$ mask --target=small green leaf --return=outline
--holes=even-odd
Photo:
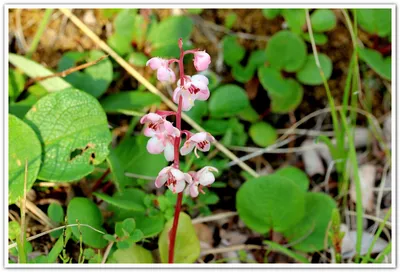
[[[138,229],[137,229],[133,231],[132,232],[127,240],[127,241],[131,243],[135,243],[143,239],[144,235],[142,231]]]
[[[312,193],[310,192],[306,194],[306,213],[304,218],[296,226],[296,228],[288,229],[284,232],[285,237],[291,242],[297,241],[293,244],[293,248],[306,252],[316,252],[327,248],[327,236],[328,226],[331,218],[332,212],[336,205],[335,201],[328,195],[321,193]]]
[[[249,134],[253,141],[258,145],[262,147],[266,147],[272,144],[276,141],[277,137],[277,133],[274,127],[273,127],[269,124],[265,122],[260,122],[252,124],[249,130]]]
[[[114,21],[115,32],[119,35],[124,36],[131,39],[135,30],[135,25],[134,25],[137,12],[137,10],[135,9],[124,9],[120,12],[119,12]]]
[[[226,15],[225,19],[224,24],[226,28],[231,29],[233,25],[234,25],[237,20],[237,14],[233,12],[230,12]]]
[[[8,238],[11,240],[15,240],[20,237],[21,228],[20,227],[19,223],[15,221],[9,221],[8,224]]]
[[[114,236],[109,234],[105,234],[104,236],[103,234],[103,238],[107,240],[108,241],[113,242],[117,242],[117,240]]]
[[[371,34],[376,34],[382,37],[390,36],[391,32],[391,9],[354,9],[357,14],[357,21],[361,28]]]
[[[194,228],[192,224],[191,219],[187,214],[180,212],[179,219],[176,236],[175,246],[174,263],[191,263],[195,262],[200,255],[200,243],[197,236]],[[164,229],[159,238],[158,244],[160,252],[161,261],[164,263],[168,263],[168,255],[169,235],[173,222],[173,218],[167,222]]]
[[[126,218],[128,219],[125,219],[122,223],[124,229],[130,234],[135,230],[136,226],[136,224],[135,219],[131,218]]]
[[[116,192],[112,197],[108,195],[101,193],[97,193],[95,192],[92,194],[99,198],[106,202],[115,206],[122,209],[136,211],[144,211],[145,207],[143,201],[145,196],[144,192],[138,189],[132,188],[128,188],[130,189],[124,189],[124,190],[120,192]]]
[[[304,66],[296,73],[296,77],[300,82],[304,84],[313,86],[322,84],[323,82],[319,69],[316,64],[314,56],[311,54],[307,56],[307,60]],[[332,73],[332,63],[330,59],[327,55],[323,54],[318,54],[318,58],[326,80],[328,80]]]
[[[47,213],[50,219],[57,223],[60,223],[64,221],[64,211],[61,205],[57,203],[51,203],[48,208]]]
[[[136,263],[153,263],[153,258],[151,252],[147,250],[140,246],[134,244],[129,247],[130,248],[124,249],[117,249],[113,254],[111,258],[115,263],[125,263],[129,264]]]
[[[128,62],[134,66],[139,67],[145,67],[148,60],[148,57],[142,53],[140,52],[133,52],[129,54],[128,58]]]
[[[302,67],[306,60],[307,49],[306,45],[302,39],[296,34],[290,31],[284,30],[285,31],[280,31],[272,36],[267,45],[266,52],[268,60],[272,68],[279,70],[284,70],[288,72],[296,72]]]
[[[123,36],[117,33],[112,34],[107,40],[107,44],[120,55],[124,56],[134,51],[132,47],[130,38],[126,36]]]
[[[328,42],[328,38],[325,34],[321,33],[314,33],[313,36],[314,36],[314,40],[317,46],[318,45],[323,45],[327,43]],[[311,39],[310,38],[309,33],[304,33],[301,35],[304,40],[310,43],[311,43]]]
[[[260,117],[259,115],[250,104],[249,106],[240,112],[239,115],[240,118],[246,121],[253,122],[257,121]]]
[[[54,74],[51,71],[39,64],[31,60],[21,56],[11,53],[10,52],[9,59],[10,63],[17,67],[25,73],[31,78],[48,76]],[[71,87],[71,85],[60,77],[53,77],[48,79],[40,81],[39,82],[44,88],[50,92],[59,91]]]
[[[64,248],[64,245],[67,244],[67,243],[71,236],[72,232],[70,228],[67,228],[65,231],[65,238],[64,235],[60,235],[57,241],[53,246],[47,257],[46,263],[56,263],[58,257],[61,253]]]
[[[223,49],[223,54],[224,60],[228,65],[232,66],[238,63],[242,60],[245,55],[246,51],[245,50],[238,42],[235,36],[229,36],[229,35],[224,37],[222,41]]]
[[[248,82],[253,76],[256,68],[251,65],[244,67],[239,63],[235,63],[237,64],[233,64],[232,73],[233,77],[239,82],[244,83]]]
[[[8,174],[9,178],[8,185],[8,204],[15,204],[24,194],[25,169],[25,165],[27,162],[26,192],[28,192],[37,178],[41,163],[42,148],[39,140],[32,128],[21,120],[13,115],[8,115],[9,136],[8,165]]]
[[[130,241],[124,240],[122,241],[118,241],[117,244],[118,249],[127,249],[133,244],[129,242]]]
[[[115,225],[115,234],[120,238],[122,238],[128,235],[128,233],[124,230],[122,222],[117,222]]]
[[[297,34],[301,34],[306,23],[306,18],[305,9],[284,9],[282,12],[283,17],[284,17],[287,24],[291,31]]]
[[[271,241],[264,241],[264,243],[268,246],[268,250],[269,250],[282,253],[302,263],[309,263],[308,259],[305,257],[281,245]]]
[[[276,113],[287,113],[293,111],[299,106],[302,101],[303,96],[304,92],[302,85],[300,84],[295,80],[291,78],[287,80],[288,84],[288,90],[289,90],[283,97],[281,96],[277,96],[274,94],[269,94],[271,99],[271,112]]]
[[[377,51],[372,49],[366,48],[359,48],[358,50],[360,59],[366,62],[368,66],[369,66],[384,79],[391,80],[391,57],[383,58],[383,56]]]
[[[85,176],[93,171],[94,167],[104,161],[109,152],[108,146],[111,141],[111,134],[108,128],[108,123],[106,115],[97,100],[92,96],[84,92],[74,89],[67,89],[62,91],[50,94],[40,99],[26,115],[25,120],[35,131],[43,145],[44,149],[43,163],[38,176],[41,180],[58,181],[75,181]]]
[[[262,9],[262,13],[266,18],[271,20],[275,18],[279,15],[281,14],[282,10],[283,9]]]
[[[132,110],[137,111],[142,111],[146,107],[154,105],[159,105],[161,100],[157,95],[148,92],[132,91],[124,91],[116,94],[112,94],[105,97],[104,99],[100,100],[101,105],[102,105],[104,110],[108,113],[115,113]]]
[[[281,168],[274,172],[274,175],[280,176],[291,180],[303,190],[301,191],[307,192],[309,185],[309,179],[307,175],[301,170],[295,167],[291,166],[287,166],[282,168]]]
[[[239,113],[249,105],[249,100],[246,93],[244,89],[236,85],[230,84],[217,88],[219,89],[215,90],[211,96],[209,103],[209,108],[211,116],[220,118],[225,117],[233,116]]]
[[[85,224],[89,225],[94,228],[104,232],[106,231],[101,227],[103,223],[103,218],[100,210],[90,199],[82,197],[74,197],[70,202],[67,208],[67,216],[68,224],[77,224],[77,220],[81,224]],[[80,226],[80,232],[77,226],[72,227],[73,236],[78,239],[82,234],[82,239],[85,244],[92,247],[97,248],[103,248],[107,245],[107,241],[103,238],[103,234],[84,226]]]
[[[126,176],[125,177],[123,166],[115,152],[113,148],[107,158],[107,162],[110,168],[112,175],[112,179],[116,186],[118,191],[122,191],[124,188],[132,183],[131,179]]]
[[[333,11],[328,9],[318,9],[313,12],[311,16],[311,22],[313,31],[318,32],[322,32],[329,31],[335,28],[336,26],[336,17]]]
[[[8,78],[8,95],[12,101],[15,101],[19,94],[24,90],[25,80],[24,76],[18,71],[14,69],[9,69]]]
[[[198,123],[201,123],[202,117],[207,115],[208,111],[208,105],[207,101],[196,101],[195,106],[190,111],[186,112],[185,113],[195,121]]]
[[[218,203],[219,199],[218,195],[215,193],[207,191],[206,194],[200,194],[199,197],[199,201],[207,205],[213,205]]]
[[[211,134],[215,136],[217,136],[225,134],[225,133],[230,126],[230,122],[228,120],[216,119],[208,119],[210,120],[206,120],[202,125],[205,130]]]

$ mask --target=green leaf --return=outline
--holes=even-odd
[[[39,64],[31,60],[21,56],[11,53],[10,52],[9,57],[10,63],[17,67],[30,77],[32,78],[53,75],[51,71]],[[52,92],[62,90],[71,87],[71,85],[60,77],[55,77],[40,81],[39,84],[43,86],[47,91]]]
[[[236,196],[236,207],[240,217],[248,227],[258,232],[263,233],[268,232],[271,228],[275,231],[282,232],[291,228],[295,227],[298,222],[303,218],[305,211],[305,193],[297,186],[295,182],[277,175],[268,175],[246,181],[240,188]]]
[[[200,194],[198,200],[199,198],[199,202],[201,202],[207,205],[213,205],[218,203],[219,199],[218,195],[216,193],[212,192],[209,192],[207,189],[206,194]]]
[[[313,252],[322,250],[327,248],[327,232],[333,209],[336,208],[336,203],[330,196],[323,193],[312,193],[310,192],[306,194],[306,215],[296,226],[296,228],[288,229],[284,232],[285,237],[291,242],[297,241],[293,246],[293,248],[306,252]]]
[[[291,78],[287,80],[289,85],[288,91],[283,97],[281,96],[277,96],[274,94],[269,94],[271,99],[271,112],[276,113],[287,113],[293,111],[299,106],[302,101],[303,96],[304,92],[302,85],[300,84],[295,80]]]
[[[222,86],[215,90],[211,96],[209,103],[209,108],[211,116],[220,118],[225,117],[233,116],[239,113],[249,105],[249,100],[246,93],[244,89],[236,85],[230,84]]]
[[[175,246],[174,263],[191,263],[195,262],[200,255],[200,243],[197,236],[194,228],[192,224],[190,216],[186,214],[181,212],[179,218],[176,236]],[[167,222],[164,229],[159,238],[158,244],[160,253],[161,260],[164,264],[168,262],[168,255],[169,235],[173,222],[173,218]]]
[[[390,36],[391,32],[391,9],[355,9],[355,12],[357,12],[357,21],[361,28],[371,34],[376,34],[382,37]]]
[[[112,64],[110,59],[107,58],[102,60],[96,64],[91,66],[87,68],[82,71],[77,71],[73,73],[66,76],[65,80],[78,89],[86,92],[93,95],[95,97],[100,97],[108,88],[112,80],[113,76],[113,71]],[[84,53],[71,51],[63,55],[59,62],[58,67],[58,71],[60,72],[65,70],[76,66],[80,62],[89,62],[97,60],[105,54],[101,51],[94,50]]]
[[[320,72],[316,64],[314,56],[311,54],[307,56],[307,60],[304,66],[296,73],[296,77],[300,82],[304,84],[313,86],[322,84],[323,82]],[[330,59],[327,55],[323,54],[318,54],[318,58],[322,69],[327,80],[329,79],[332,73],[332,63]]]
[[[107,95],[104,99],[100,100],[101,105],[102,105],[104,110],[108,113],[115,113],[133,110],[136,111],[142,111],[146,107],[154,105],[159,105],[161,100],[157,95],[148,92],[132,91],[124,91],[116,94]]]
[[[57,203],[51,203],[48,208],[47,211],[47,213],[50,219],[57,223],[60,223],[64,221],[64,211],[61,205]]]
[[[108,241],[112,242],[116,242],[118,241],[117,238],[116,238],[112,235],[108,234],[104,234],[106,235],[102,235],[104,236],[102,237]]]
[[[106,231],[101,227],[103,223],[103,218],[100,210],[90,199],[82,197],[74,197],[70,202],[67,208],[67,216],[68,224],[77,224],[77,219],[80,224],[85,224],[89,225],[94,228],[104,232]],[[77,226],[72,227],[72,232],[75,238],[79,239],[80,235],[82,235],[82,241],[87,245],[96,248],[103,248],[107,245],[107,241],[103,238],[103,234],[93,230],[91,228],[80,226],[80,232]]]
[[[11,240],[15,240],[20,237],[19,234],[20,236],[21,229],[19,223],[15,221],[9,221],[8,224],[8,238]]]
[[[208,105],[207,101],[196,101],[195,103],[195,107],[193,107],[190,111],[186,112],[185,113],[195,121],[198,123],[201,123],[202,117],[207,115],[208,111]]]
[[[299,186],[299,187],[302,191],[307,192],[309,185],[309,180],[307,175],[301,170],[295,167],[291,166],[287,166],[282,168],[281,168],[274,172],[274,175],[283,177],[292,180],[295,184]]]
[[[57,241],[53,246],[47,257],[47,263],[56,263],[57,261],[58,256],[59,256],[64,248],[64,245],[67,243],[71,236],[72,232],[70,228],[67,228],[65,231],[65,238],[64,235],[59,236],[58,240]]]
[[[359,48],[358,50],[360,59],[366,62],[368,66],[369,66],[384,79],[391,80],[391,57],[383,58],[383,56],[377,51],[372,49],[366,48]]]
[[[135,230],[131,232],[133,233],[130,233],[130,235],[127,240],[128,242],[132,243],[136,243],[138,242],[144,238],[144,235],[142,231],[138,229]]]
[[[233,12],[229,12],[226,16],[224,22],[225,27],[229,29],[231,29],[234,24],[237,20],[237,14]]]
[[[129,218],[125,219],[122,223],[123,227],[129,234],[133,233],[134,229],[135,231],[136,225],[135,219],[131,218]]]
[[[313,36],[314,36],[314,40],[317,46],[318,45],[323,45],[327,43],[328,42],[328,38],[325,34],[321,33],[314,33]],[[311,43],[311,39],[310,38],[309,33],[304,33],[301,35],[304,40],[310,43]]]
[[[266,18],[271,20],[275,18],[279,15],[281,14],[282,10],[283,9],[262,9],[262,13]]]
[[[94,192],[93,195],[94,195],[102,200],[119,208],[128,210],[137,211],[144,211],[145,207],[143,201],[144,201],[145,193],[142,191],[138,189],[132,188],[128,188],[130,189],[124,189],[124,190],[120,192],[116,192],[112,197],[108,195],[102,193],[98,193]]]
[[[259,115],[250,104],[249,106],[240,112],[239,115],[240,118],[246,121],[253,122],[257,121],[260,118]]]
[[[130,263],[128,264],[137,263],[153,263],[153,258],[151,252],[147,250],[140,246],[133,244],[133,245],[126,249],[118,249],[113,253],[111,258],[112,262],[119,263]]]
[[[115,150],[116,154],[120,161],[125,172],[127,172],[145,176],[156,177],[161,169],[169,164],[165,159],[163,154],[156,155],[148,153],[146,148],[147,142],[150,139],[142,135],[134,137],[127,137],[119,144]],[[135,152],[131,153],[133,149]]]
[[[233,64],[232,73],[233,77],[239,82],[244,83],[248,82],[253,76],[255,71],[255,67],[251,65],[244,67],[239,63],[235,63],[237,64]]]
[[[12,101],[15,101],[19,94],[24,90],[25,80],[24,76],[18,71],[14,69],[9,69],[8,78],[8,95]]]
[[[142,53],[140,52],[131,52],[128,57],[128,62],[134,66],[139,67],[145,67],[148,60],[148,57]]]
[[[42,150],[40,142],[34,131],[25,123],[23,121],[12,115],[8,115],[9,136],[8,165],[8,175],[9,179],[8,184],[8,203],[11,204],[15,203],[24,195],[25,168],[25,164],[28,164],[26,179],[26,192],[28,192],[37,178],[41,163],[41,154]]]
[[[276,141],[277,137],[277,133],[274,127],[273,127],[269,124],[265,122],[258,122],[251,125],[249,130],[249,134],[253,141],[253,142],[262,147],[266,147],[273,144]]]
[[[285,31],[280,31],[272,36],[267,45],[266,52],[268,60],[272,68],[279,70],[284,70],[288,72],[296,72],[302,67],[306,60],[307,49],[305,43],[299,36],[294,33],[290,31],[284,30]]]
[[[322,32],[329,31],[335,28],[336,26],[336,17],[333,11],[328,9],[318,9],[313,12],[311,16],[311,22],[313,31],[318,32]]]
[[[118,191],[122,191],[124,188],[132,183],[131,179],[126,176],[125,175],[122,162],[121,163],[114,149],[113,148],[107,158],[107,162],[110,168],[112,175],[112,179],[117,188]]]
[[[137,10],[135,9],[124,9],[120,12],[119,12],[114,21],[115,32],[122,36],[131,39],[133,34],[135,30],[134,26],[136,14],[137,14]]]
[[[226,63],[230,66],[232,66],[238,63],[242,60],[245,55],[246,51],[245,50],[238,42],[235,36],[230,36],[228,35],[223,38],[222,42],[223,50],[223,56],[225,63]]]
[[[202,125],[205,130],[211,134],[215,136],[223,135],[227,131],[230,126],[230,122],[228,120],[216,119],[208,119],[210,120],[206,120]]]
[[[107,40],[107,44],[120,55],[124,56],[134,51],[132,47],[130,38],[126,36],[123,36],[117,33],[112,34]]]
[[[298,254],[291,250],[281,245],[271,241],[264,241],[264,243],[268,246],[268,250],[269,250],[282,253],[290,257],[299,262],[304,263],[309,263],[308,259],[305,257],[299,254]]]
[[[112,138],[108,126],[106,115],[97,100],[92,96],[76,89],[67,89],[62,91],[50,94],[40,99],[26,115],[25,120],[33,128],[38,136],[44,148],[43,164],[37,177],[43,180],[56,181],[75,181],[85,176],[93,171],[95,165],[102,163],[109,153],[108,146]]]
[[[251,52],[247,65],[250,66],[254,67],[252,68],[257,68],[264,65],[267,60],[267,58],[265,50],[256,50]]]
[[[301,34],[306,23],[306,18],[305,9],[284,9],[282,12],[283,17],[284,17],[287,24],[291,31],[297,34]]]
[[[197,8],[190,8],[192,9],[187,9],[187,12],[191,14],[201,14],[203,11],[203,9]]]

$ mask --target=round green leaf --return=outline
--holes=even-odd
[[[250,136],[254,142],[258,145],[262,147],[266,147],[272,144],[276,141],[277,137],[277,133],[274,127],[273,127],[269,124],[265,122],[259,122],[251,125],[249,132]]]
[[[323,83],[323,79],[322,78],[319,70],[316,64],[314,56],[311,54],[307,56],[307,60],[304,66],[297,72],[296,76],[298,80],[302,83],[306,85],[319,85]],[[329,79],[332,73],[332,63],[328,56],[324,54],[318,54],[318,58],[326,79],[327,80]]]
[[[314,40],[316,45],[323,45],[327,43],[328,42],[328,38],[325,34],[321,33],[315,33],[313,34]],[[310,38],[309,33],[304,33],[301,35],[304,40],[310,43],[311,43],[311,39]]]
[[[9,68],[8,81],[8,94],[11,99],[11,100],[15,101],[15,100],[24,89],[25,82],[25,78],[24,77],[18,70],[10,69]]]
[[[57,203],[51,203],[48,208],[47,213],[50,219],[57,223],[60,223],[64,221],[64,211],[61,205]]]
[[[278,175],[285,178],[289,179],[296,183],[299,187],[301,189],[305,192],[307,192],[309,185],[309,180],[307,175],[301,170],[295,167],[291,166],[281,168],[275,172],[274,171],[274,175]]]
[[[357,21],[360,27],[371,34],[376,34],[381,37],[385,37],[391,35],[391,9],[356,9],[355,11],[357,14]]]
[[[308,192],[305,197],[306,201],[306,215],[296,226],[296,228],[288,229],[282,234],[291,242],[295,242],[293,248],[306,252],[313,252],[322,250],[326,248],[326,240],[329,222],[330,222],[333,210],[336,206],[335,201],[328,195],[321,193],[314,193]]]
[[[282,9],[262,9],[262,13],[266,18],[271,20],[272,19],[276,18],[282,11]]]
[[[28,165],[26,181],[26,192],[28,192],[37,178],[41,163],[42,148],[39,140],[32,128],[18,118],[12,115],[8,115],[9,137],[8,168],[9,184],[8,203],[11,204],[16,203],[24,194],[25,165],[27,162]]]
[[[244,48],[239,44],[236,37],[234,36],[225,36],[222,41],[223,45],[223,54],[224,60],[228,65],[232,66],[239,63],[243,58],[244,57],[246,52]]]
[[[67,89],[46,96],[39,100],[26,115],[26,122],[33,127],[41,142],[44,148],[43,164],[40,170],[38,177],[43,180],[56,181],[75,181],[85,176],[93,171],[94,167],[104,161],[109,152],[108,146],[112,138],[108,126],[106,115],[97,100],[92,96],[84,92],[74,89]]]
[[[177,229],[175,245],[174,263],[191,263],[195,262],[200,255],[200,243],[197,236],[194,228],[192,224],[190,216],[186,214],[181,212],[179,216],[179,220]],[[159,238],[158,244],[160,253],[161,260],[164,264],[168,262],[168,255],[169,235],[173,222],[173,218],[168,221],[163,230]]]
[[[304,92],[302,85],[300,84],[295,80],[290,78],[288,81],[289,91],[283,97],[274,95],[275,94],[270,94],[271,102],[271,112],[276,113],[286,113],[290,112],[294,110],[299,106],[302,101],[303,96]]]
[[[236,85],[230,84],[217,88],[211,95],[209,103],[209,108],[211,116],[220,118],[233,116],[237,114],[246,108],[249,104],[249,100],[246,93],[244,89]]]
[[[313,12],[311,16],[311,22],[313,31],[318,32],[323,32],[331,30],[335,28],[336,24],[336,17],[333,11],[328,9],[318,9]]]
[[[105,230],[101,227],[103,223],[103,218],[100,209],[89,199],[82,197],[74,197],[70,202],[67,208],[67,216],[68,224],[77,224],[77,219],[80,224],[86,224],[98,230],[105,232]],[[82,235],[82,241],[87,245],[96,248],[104,248],[107,244],[107,240],[103,239],[103,234],[84,226],[80,226],[80,231],[77,226],[73,226],[72,231],[74,236],[79,239],[80,235]]]
[[[263,87],[268,93],[269,95],[273,95],[276,97],[286,97],[290,92],[290,86],[288,83],[288,81],[283,78],[280,72],[270,67],[260,67],[258,70],[258,76]]]
[[[297,34],[299,34],[303,32],[303,27],[306,23],[306,16],[305,9],[284,9],[282,12],[283,17],[284,17],[287,24],[291,31]]]
[[[246,181],[240,188],[236,196],[236,207],[240,217],[248,227],[260,233],[267,233],[271,228],[275,231],[282,232],[295,226],[303,218],[305,211],[305,193],[293,181],[278,175],[268,175]]]
[[[117,249],[112,255],[109,261],[109,262],[116,263],[130,263],[128,264],[137,263],[153,263],[153,258],[151,252],[147,250],[140,246],[134,244],[130,247],[125,249]]]
[[[290,31],[284,30],[285,31],[280,31],[272,36],[268,43],[266,50],[267,58],[272,68],[279,70],[284,70],[288,72],[294,72],[300,69],[303,65],[306,59],[307,51],[306,44],[299,36],[294,33]]]
[[[366,62],[368,66],[369,66],[377,73],[384,78],[388,80],[391,80],[391,57],[388,57],[384,59],[381,54],[377,51],[372,49],[366,48],[359,48],[359,53],[360,59]]]

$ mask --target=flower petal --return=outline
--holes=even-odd
[[[140,123],[143,124],[149,122],[154,123],[160,121],[162,118],[163,120],[162,116],[159,115],[155,113],[149,113],[145,115],[141,118]]]
[[[155,182],[155,186],[158,188],[160,188],[165,184],[168,179],[168,175],[164,174],[165,175],[160,175],[156,178]]]
[[[201,132],[197,133],[192,136],[191,136],[189,140],[193,142],[198,143],[203,141],[206,140],[207,136],[207,133],[205,132]]]
[[[149,59],[146,64],[146,66],[151,66],[149,67],[153,70],[159,69],[164,63],[166,61],[158,57],[154,57],[150,59]]]
[[[189,140],[187,141],[186,141],[180,150],[181,155],[184,156],[188,154],[192,151],[196,144],[192,142]]]
[[[163,141],[158,138],[159,137],[155,137],[157,136],[153,137],[147,142],[147,146],[146,146],[149,153],[154,154],[159,154],[164,151],[164,148]]]
[[[173,144],[168,141],[166,145],[165,146],[164,152],[164,156],[167,161],[173,161],[174,159],[174,148]]]
[[[193,196],[193,198],[198,196],[199,195],[198,186],[199,185],[193,184],[189,186],[189,192],[191,196],[192,198]]]

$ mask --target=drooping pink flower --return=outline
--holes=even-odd
[[[194,105],[195,100],[206,100],[209,98],[210,94],[208,87],[209,82],[208,78],[203,75],[195,75],[191,77],[189,76],[185,76],[183,86],[181,86],[179,79],[177,83],[178,87],[174,90],[173,97],[173,101],[178,104],[179,102],[179,97],[182,96],[182,110],[189,111]]]
[[[174,145],[175,137],[180,137],[180,131],[172,125],[173,124],[160,115],[155,113],[150,113],[143,116],[140,121],[143,125],[144,123],[148,124],[144,131],[144,135],[151,138],[147,143],[147,149],[149,153],[154,154],[159,154],[164,152],[164,156],[168,161],[172,161],[174,158]]]
[[[154,57],[147,61],[146,66],[151,66],[149,67],[153,70],[157,70],[157,79],[161,81],[170,82],[170,83],[175,82],[176,78],[175,73],[169,68],[169,64],[168,60],[165,60],[161,58],[155,57]]]
[[[202,71],[206,70],[211,62],[211,59],[209,54],[204,51],[198,51],[194,53],[194,65],[197,71]]]
[[[215,141],[215,139],[210,133],[206,132],[199,132],[189,137],[185,142],[180,150],[181,155],[185,156],[186,155],[190,153],[194,148],[195,150],[194,152],[197,158],[198,157],[197,150],[198,149],[203,152],[207,152],[210,148],[210,144]]]
[[[193,197],[197,197],[199,193],[199,190],[202,194],[203,193],[202,188],[204,186],[209,186],[215,181],[215,177],[213,173],[211,172],[217,172],[219,171],[215,168],[210,166],[205,166],[207,167],[204,167],[200,170],[196,172],[192,171],[187,174],[190,175],[191,179],[187,178],[186,177],[186,182],[190,183],[189,184],[184,193],[189,194]]]
[[[173,193],[179,193],[183,191],[185,187],[186,182],[189,183],[191,178],[188,174],[185,174],[178,169],[177,169],[173,167],[170,166],[163,168],[159,173],[155,181],[155,186],[158,188],[162,187],[165,183]]]

